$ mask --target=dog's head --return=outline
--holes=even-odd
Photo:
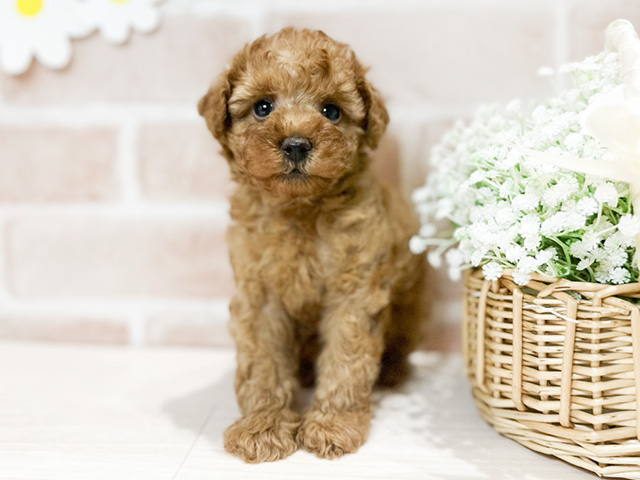
[[[221,145],[236,178],[249,183],[273,195],[286,198],[312,196],[320,196],[345,177],[365,168],[363,150],[375,148],[387,125],[388,115],[380,95],[365,78],[365,70],[347,45],[336,42],[322,32],[287,28],[270,37],[261,37],[238,53],[229,67],[199,102],[199,112],[206,120],[209,128]]]

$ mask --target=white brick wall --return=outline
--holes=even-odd
[[[540,98],[550,93],[547,81],[535,77],[538,66],[553,66],[600,51],[607,22],[624,16],[640,27],[640,1],[631,0],[335,0],[321,2],[237,0],[201,1],[169,0],[162,5],[162,26],[149,36],[135,34],[125,47],[109,45],[96,35],[74,43],[73,63],[61,73],[35,66],[18,78],[0,74],[0,337],[123,343],[139,345],[230,345],[225,325],[232,282],[223,235],[227,220],[228,172],[194,106],[209,84],[240,46],[265,32],[273,32],[285,25],[318,28],[352,45],[363,62],[371,66],[371,78],[387,98],[392,120],[388,134],[376,156],[376,168],[387,178],[398,182],[406,193],[423,182],[429,149],[456,118],[467,117],[480,102],[504,102],[515,96]],[[433,334],[429,344],[438,348],[456,348],[460,289],[438,272],[430,272]]]

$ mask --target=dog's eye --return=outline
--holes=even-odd
[[[268,116],[273,110],[273,104],[270,100],[262,99],[255,104],[253,109],[256,117],[260,118],[264,118]]]
[[[332,122],[337,122],[341,116],[341,112],[340,108],[336,105],[331,103],[326,103],[322,109],[322,115],[324,116]]]

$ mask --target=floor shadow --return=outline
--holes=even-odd
[[[234,392],[234,370],[229,368],[218,380],[203,388],[187,395],[175,398],[165,404],[162,409],[174,423],[181,428],[191,430],[197,435],[201,435],[215,445],[221,445],[224,430],[238,419],[240,415]],[[297,411],[302,412],[311,403],[313,396],[313,389],[303,389],[300,393],[296,407]]]
[[[420,352],[412,356],[413,371],[411,380],[395,392],[379,392],[374,397],[375,408],[380,414],[373,422],[392,424],[384,427],[385,432],[399,429],[398,436],[411,437],[410,442],[416,444],[434,445],[467,463],[471,462],[477,471],[488,478],[506,480],[525,480],[532,477],[539,478],[544,471],[555,472],[561,476],[555,478],[572,479],[598,478],[595,474],[569,465],[557,458],[531,451],[498,433],[481,418],[473,399],[470,385],[467,381],[461,356],[443,356]],[[441,474],[441,478],[460,479],[459,475],[452,471],[451,475]]]
[[[473,400],[470,386],[465,377],[461,356],[426,353],[412,354],[413,371],[410,380],[399,388],[388,390],[376,390],[373,397],[374,415],[369,442],[383,454],[406,447],[416,456],[436,451],[451,459],[452,465],[451,473],[438,472],[437,478],[444,480],[458,480],[462,478],[480,478],[510,480],[525,480],[529,478],[540,478],[547,471],[564,480],[598,477],[583,470],[572,467],[553,457],[535,453],[500,435],[481,419]],[[223,451],[223,431],[239,417],[233,386],[234,372],[230,366],[228,371],[218,376],[218,380],[201,389],[170,401],[162,408],[177,426],[194,431],[194,435],[206,440],[213,449]],[[299,408],[301,409],[311,401],[313,390],[302,391]],[[454,465],[460,465],[475,472],[471,477],[456,471]]]
[[[233,386],[234,378],[234,370],[230,370],[217,380],[204,388],[195,391],[183,396],[175,398],[168,402],[163,406],[163,410],[167,415],[177,426],[194,431],[194,433],[199,434],[207,421],[213,413],[219,410],[224,410],[231,411],[235,408],[236,410]],[[230,423],[234,420],[230,417],[229,421]]]

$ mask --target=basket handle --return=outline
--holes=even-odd
[[[619,19],[613,22],[607,27],[606,32],[605,48],[610,51],[617,51],[620,57],[621,69],[621,75],[624,87],[624,92],[628,102],[639,102],[633,107],[640,107],[640,40],[632,24],[626,20]]]

